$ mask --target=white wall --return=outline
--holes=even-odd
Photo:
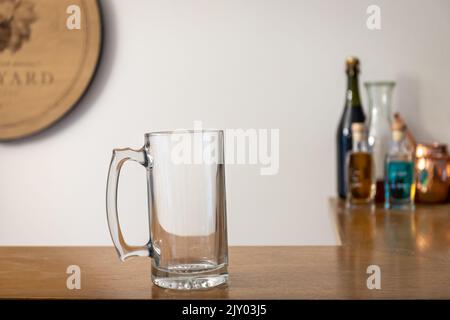
[[[256,166],[228,166],[227,171],[229,244],[335,244],[335,235],[327,210],[327,198],[335,193],[335,131],[344,103],[345,79],[343,65],[346,55],[357,54],[362,60],[362,80],[392,79],[398,82],[395,94],[395,107],[403,112],[419,139],[450,142],[450,0],[363,1],[359,0],[325,1],[263,0],[158,0],[104,0],[106,42],[101,67],[93,86],[81,103],[68,117],[46,132],[20,142],[0,144],[0,245],[41,244],[110,244],[105,212],[105,192],[106,176],[112,148],[127,146],[140,147],[143,143],[143,134],[148,131],[191,127],[194,120],[202,120],[207,127],[226,128],[281,128],[280,171],[277,176],[260,176]],[[145,209],[145,179],[143,169],[135,165],[128,165],[123,176],[120,206],[127,240],[134,243],[145,242],[147,235]],[[367,5],[378,3],[382,9],[382,31],[370,31],[365,27]]]

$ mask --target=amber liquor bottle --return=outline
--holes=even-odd
[[[347,181],[348,185],[347,202],[350,205],[355,205],[372,204],[374,199],[376,189],[375,182],[375,167],[373,157],[369,149],[366,136],[367,136],[365,127],[363,123],[354,123],[352,126],[352,150],[348,153],[347,160]]]

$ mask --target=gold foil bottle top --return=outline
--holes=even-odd
[[[346,70],[347,74],[352,75],[352,76],[358,74],[360,70],[360,62],[358,58],[354,56],[349,56],[346,60]]]

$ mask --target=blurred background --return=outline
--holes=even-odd
[[[195,120],[202,120],[204,127],[280,129],[280,170],[276,176],[261,176],[257,165],[227,165],[227,192],[229,243],[233,245],[328,245],[337,243],[335,228],[328,212],[328,199],[336,195],[335,131],[344,106],[346,82],[345,57],[356,54],[361,60],[360,90],[367,115],[368,102],[362,83],[367,80],[396,80],[393,109],[402,113],[418,141],[438,141],[450,144],[450,2],[446,0],[415,0],[375,1],[381,9],[381,30],[368,30],[366,8],[374,1],[354,0],[217,0],[213,1],[199,0],[160,1],[152,0],[103,0],[104,30],[104,46],[98,72],[91,87],[77,107],[65,118],[49,129],[35,136],[14,142],[0,143],[0,245],[111,245],[106,223],[105,204],[106,177],[112,149],[116,147],[141,147],[145,132],[192,127]],[[136,244],[146,242],[148,235],[146,207],[146,180],[143,168],[130,163],[122,176],[119,207],[126,240]]]

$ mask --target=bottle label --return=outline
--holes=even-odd
[[[394,161],[387,164],[387,178],[388,178],[386,182],[389,190],[390,197],[395,199],[404,200],[411,198],[412,187],[414,183],[414,167],[413,162],[405,161]]]

